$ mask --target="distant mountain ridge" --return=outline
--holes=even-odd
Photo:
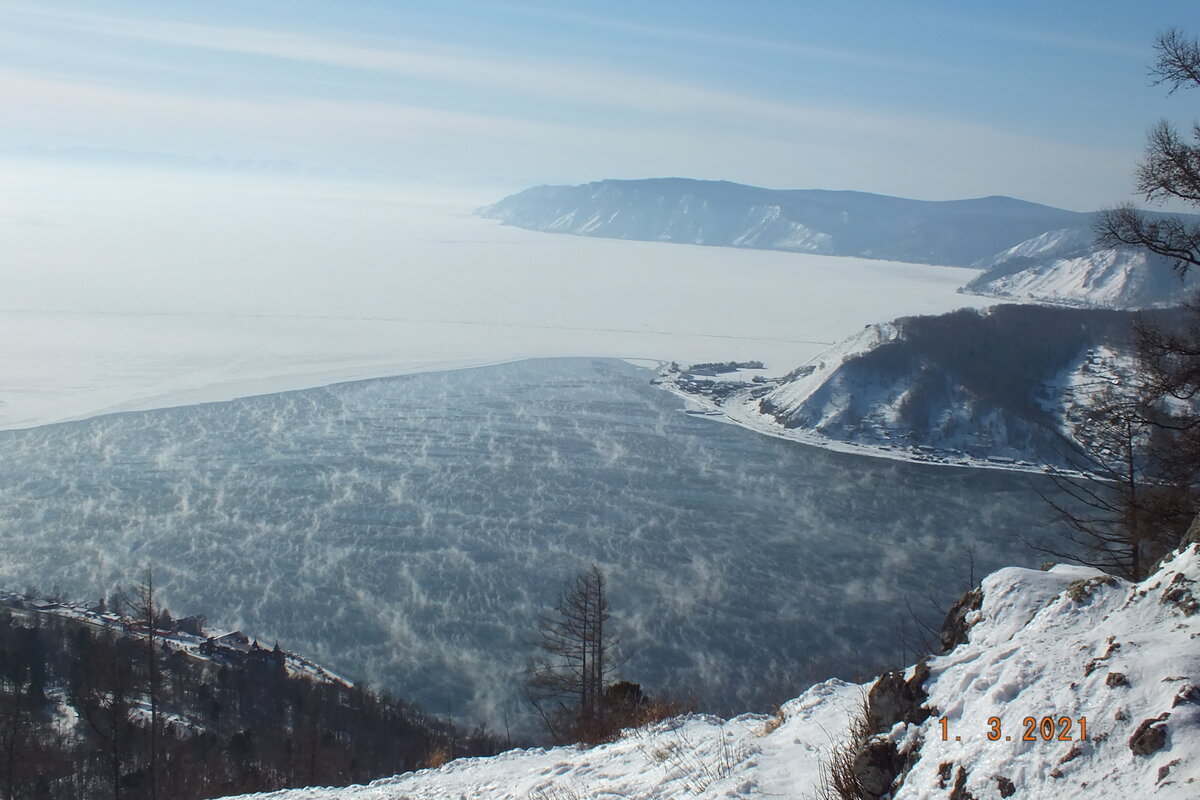
[[[638,180],[605,180],[577,186],[537,186],[476,210],[479,215],[529,230],[597,237],[776,250],[974,268],[985,272],[962,288],[964,292],[1027,302],[1129,310],[1177,304],[1200,280],[1195,273],[1181,281],[1170,261],[1134,248],[1105,248],[1095,243],[1095,212],[1076,212],[1002,196],[946,201],[917,200],[853,191],[819,190],[774,190],[721,181],[661,178]]]
[[[1091,227],[1091,215],[1000,196],[948,201],[915,200],[853,191],[813,190],[774,190],[721,181],[662,178],[639,180],[607,180],[576,186],[541,186],[528,189],[478,210],[479,215],[531,230],[613,238],[755,248],[969,267],[1052,229]]]

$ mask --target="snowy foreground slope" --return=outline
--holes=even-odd
[[[1124,582],[1087,568],[1059,566],[1045,572],[1007,567],[983,579],[981,590],[953,609],[942,639],[964,639],[947,654],[860,687],[835,680],[816,685],[782,707],[783,722],[749,714],[726,722],[710,717],[692,717],[627,734],[616,742],[591,749],[569,747],[508,752],[495,757],[463,760],[360,787],[292,790],[257,796],[293,800],[399,800],[403,798],[514,798],[817,797],[822,765],[836,742],[847,740],[847,724],[868,697],[877,734],[853,742],[855,769],[871,797],[891,796],[896,800],[935,798],[1154,798],[1192,800],[1200,796],[1200,545],[1193,543],[1140,584]]]

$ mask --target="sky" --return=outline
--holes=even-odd
[[[267,175],[316,175],[462,191],[481,204],[530,185],[665,176],[721,179],[776,188],[856,189],[932,200],[1003,194],[1083,211],[1131,198],[1133,169],[1149,126],[1160,117],[1188,125],[1200,96],[1151,85],[1154,34],[1174,24],[1188,31],[1194,1],[1164,0],[1143,6],[1106,0],[981,4],[957,2],[705,0],[534,2],[527,0],[440,0],[436,3],[296,0],[176,2],[0,2],[0,157],[6,164],[103,165],[127,170],[212,169]]]

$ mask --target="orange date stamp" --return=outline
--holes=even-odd
[[[1022,720],[1023,731],[1016,741],[1087,741],[1087,725],[1086,716],[1075,719],[1065,716],[1059,717],[1045,716],[1040,718],[1029,716]],[[1014,741],[1014,734],[1005,734],[1000,717],[990,717],[987,721],[984,733],[989,741]],[[941,717],[939,723],[942,741],[952,741],[948,717]],[[955,735],[952,740],[960,743],[963,739],[962,735]]]

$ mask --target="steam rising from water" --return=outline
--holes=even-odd
[[[928,621],[937,622],[929,595],[945,603],[964,589],[972,550],[977,576],[1000,565],[1037,561],[1019,539],[1053,536],[1028,476],[902,464],[827,452],[684,416],[675,398],[648,385],[649,373],[619,361],[562,359],[370,381],[223,403],[127,414],[0,434],[0,583],[17,589],[32,584],[86,598],[137,579],[140,565],[152,562],[169,606],[314,656],[330,667],[417,700],[430,711],[520,727],[529,721],[520,705],[520,682],[536,620],[574,571],[592,561],[605,571],[627,662],[623,673],[653,690],[670,688],[700,695],[705,707],[724,712],[762,707],[811,677],[862,675],[901,658],[901,638],[917,638],[904,598]]]

